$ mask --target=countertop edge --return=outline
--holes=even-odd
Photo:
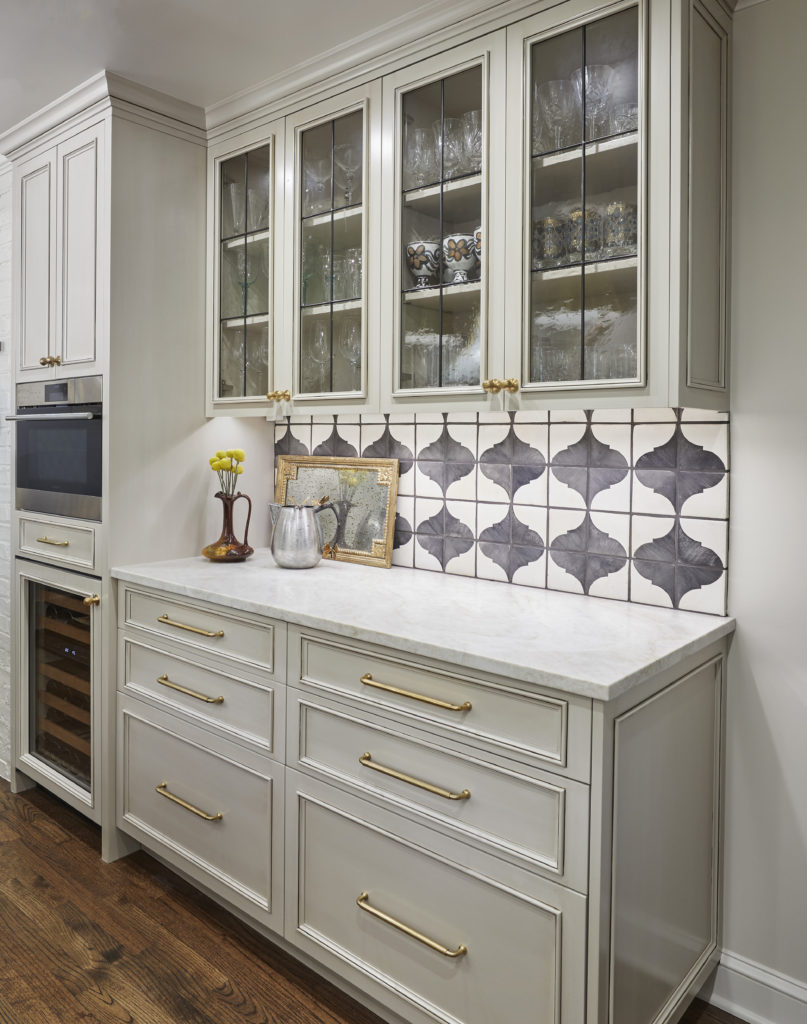
[[[610,702],[661,672],[734,632],[737,622],[732,616],[721,618],[715,617],[715,627],[629,674],[603,684],[593,680],[541,670],[521,663],[464,652],[458,668],[480,671],[499,676],[512,675],[515,680],[603,702]],[[336,629],[346,631],[347,638],[398,649],[408,653],[456,663],[456,651],[425,640],[414,640],[406,636],[382,632],[346,622],[291,610],[266,602],[259,602],[228,595],[224,607],[239,611],[276,618],[292,624],[331,633]],[[117,580],[210,603],[216,603],[209,590],[186,583],[174,584],[124,567],[111,569],[111,576]]]

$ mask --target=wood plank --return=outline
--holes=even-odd
[[[90,742],[76,735],[65,728],[41,716],[38,722],[38,729],[66,744],[89,758],[91,754],[91,749]]]
[[[87,696],[91,694],[90,682],[63,670],[53,663],[41,662],[37,665],[39,673],[72,689]]]
[[[718,1008],[696,999],[691,1005],[679,1024],[746,1024],[741,1019]]]
[[[78,614],[89,616],[89,609],[83,603],[83,598],[63,592],[46,589],[43,588],[40,596],[43,601],[57,606]]]
[[[65,715],[87,726],[91,725],[91,714],[89,710],[80,707],[66,700],[46,691],[40,691],[37,697],[38,702],[59,711]]]
[[[37,628],[45,632],[60,635],[84,644],[89,645],[90,641],[90,631],[89,626],[85,628],[78,627],[72,624],[63,622],[59,620],[40,616],[37,620]]]

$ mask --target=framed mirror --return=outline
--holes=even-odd
[[[333,506],[318,517],[322,531],[323,554],[334,559],[389,568],[391,564],[396,507],[399,468],[397,459],[354,458],[282,455],[278,457],[275,496],[276,503],[283,505],[314,505],[325,499]]]

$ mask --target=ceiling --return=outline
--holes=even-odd
[[[424,0],[340,0],[336,4],[323,0],[0,0],[0,133],[100,71],[105,69],[204,108],[396,19],[413,15]],[[443,0],[441,7],[452,6],[456,0]]]

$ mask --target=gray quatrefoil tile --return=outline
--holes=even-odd
[[[457,516],[455,512],[465,513],[473,511],[473,503],[459,502],[450,503],[433,499],[416,499],[416,522],[415,532],[417,543],[415,554],[415,567],[439,570],[466,575],[475,575],[474,545],[474,533],[471,527]],[[464,505],[470,505],[470,510],[463,509]]]
[[[628,512],[630,507],[630,490],[629,467],[631,436],[631,426],[627,424],[592,424],[590,417],[584,427],[565,424],[550,425],[550,451],[551,473],[549,484],[549,504],[554,507],[586,508],[617,512]]]
[[[338,422],[338,417],[334,414],[332,425],[326,424],[313,424],[312,429],[312,454],[316,456],[345,457],[358,457],[359,435],[360,428],[358,424],[344,424]]]
[[[623,599],[627,597],[627,571],[628,561],[627,540],[629,525],[628,516],[620,514],[592,514],[587,511],[582,514],[569,512],[560,515],[553,509],[550,514],[550,528],[552,535],[550,543],[550,561],[548,585],[562,589]],[[557,526],[565,521],[578,523],[564,532],[559,532]],[[598,583],[618,574],[619,579],[604,585]],[[616,537],[614,533],[621,533],[624,544]]]
[[[504,578],[509,582],[517,581],[539,586],[544,586],[544,570],[542,565],[538,568],[545,555],[545,543],[542,533],[545,521],[545,511],[523,507],[515,508],[511,505],[480,506],[479,515],[478,549],[480,554],[480,564],[478,575],[490,578]],[[492,571],[491,567],[484,568],[483,556],[499,569],[499,573]],[[483,527],[484,520],[496,520]]]
[[[412,448],[400,438],[405,435],[410,444],[414,446],[414,427],[403,425],[391,428],[389,420],[389,414],[386,414],[383,429],[379,432],[377,427],[368,427],[362,424],[362,458],[397,458],[399,462],[399,473],[402,478],[413,471],[414,455]],[[374,439],[365,444],[365,438],[374,435]]]
[[[515,424],[515,416],[511,412],[509,425],[505,426],[481,424],[479,428],[478,489],[478,500],[501,501],[505,499],[523,504],[546,504],[546,467],[547,427],[543,424],[531,423]]]
[[[635,429],[637,452],[634,473],[637,482],[634,511],[643,512],[664,512],[674,511],[679,514],[685,511],[718,517],[727,513],[726,465],[720,455],[691,439],[689,434],[697,435],[701,425],[693,424],[683,427],[679,416],[674,427],[636,425]],[[689,505],[691,499],[711,489],[716,489],[713,501],[703,500],[696,504]],[[713,429],[710,424],[706,429],[707,436],[717,431],[723,432],[719,424]],[[647,451],[642,450],[664,435],[668,437]]]
[[[310,455],[310,448],[311,427],[310,422],[306,425],[296,424],[292,425],[288,418],[275,424],[275,433],[274,448],[275,456],[284,455]]]
[[[725,564],[727,541],[727,522],[669,517],[633,516],[633,552],[634,582],[632,588],[634,600],[721,614],[725,614]]]
[[[417,449],[417,459],[415,485],[417,495],[468,500],[476,500],[476,444],[477,428],[475,424],[449,424],[444,413],[442,426],[418,423],[416,427]]]

